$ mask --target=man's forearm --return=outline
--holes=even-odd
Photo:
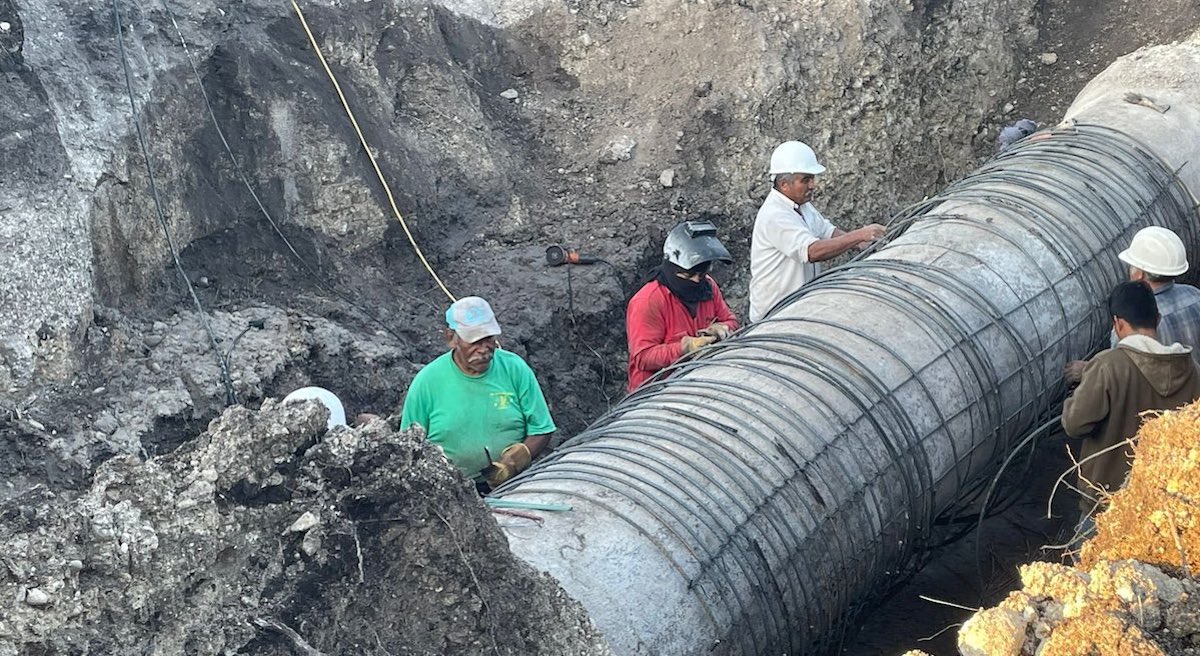
[[[844,233],[839,236],[835,230],[835,236],[825,239],[815,241],[808,246],[808,261],[813,262],[822,262],[838,256],[852,249],[861,243],[860,238],[851,233]]]
[[[525,446],[527,447],[532,457],[536,457],[546,446],[548,443],[550,438],[550,434],[538,435],[528,436],[524,441]]]

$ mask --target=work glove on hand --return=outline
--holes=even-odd
[[[499,459],[490,463],[482,472],[489,486],[494,489],[530,466],[532,456],[527,446],[522,442],[517,442],[504,449]]]
[[[715,322],[706,328],[699,331],[699,335],[705,335],[714,337],[716,341],[721,341],[729,337],[732,332],[731,328],[727,324],[719,322]]]
[[[709,345],[717,341],[717,337],[706,334],[699,336],[684,336],[680,342],[683,350],[683,354],[686,355],[694,352],[705,346]]]

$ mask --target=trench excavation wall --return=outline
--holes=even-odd
[[[1175,229],[1192,249],[1200,243],[1193,191],[1200,189],[1200,88],[1200,47],[1193,43],[1141,51],[1117,63],[1084,90],[1063,125],[1031,137],[927,201],[896,216],[890,244],[824,276],[776,308],[768,317],[632,395],[544,462],[496,493],[504,498],[571,503],[573,513],[547,513],[544,528],[508,528],[513,552],[557,578],[589,611],[618,654],[798,654],[819,652],[848,610],[909,565],[937,514],[994,470],[1007,448],[1038,423],[1062,393],[1061,368],[1066,361],[1084,357],[1108,335],[1103,300],[1127,272],[1116,256],[1138,229],[1153,224]],[[1164,114],[1121,100],[1126,91],[1138,91],[1172,108]]]

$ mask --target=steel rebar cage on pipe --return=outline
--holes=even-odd
[[[1111,287],[1128,275],[1116,256],[1140,227],[1157,224],[1177,231],[1189,246],[1200,243],[1194,196],[1173,168],[1127,132],[1107,124],[1081,122],[1032,135],[951,187],[894,217],[890,243],[817,279],[780,303],[761,321],[655,378],[523,476],[495,492],[505,498],[571,503],[574,512],[548,514],[541,529],[508,531],[513,552],[552,575],[587,608],[618,654],[812,654],[855,602],[903,569],[929,535],[933,520],[971,484],[992,471],[1012,444],[1033,427],[1063,392],[1062,367],[1107,340],[1109,323],[1102,306]]]

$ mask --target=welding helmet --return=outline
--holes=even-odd
[[[663,256],[665,260],[685,270],[690,270],[702,264],[717,261],[731,263],[733,258],[717,237],[717,229],[712,223],[705,221],[685,221],[675,226],[668,234],[664,243]]]

